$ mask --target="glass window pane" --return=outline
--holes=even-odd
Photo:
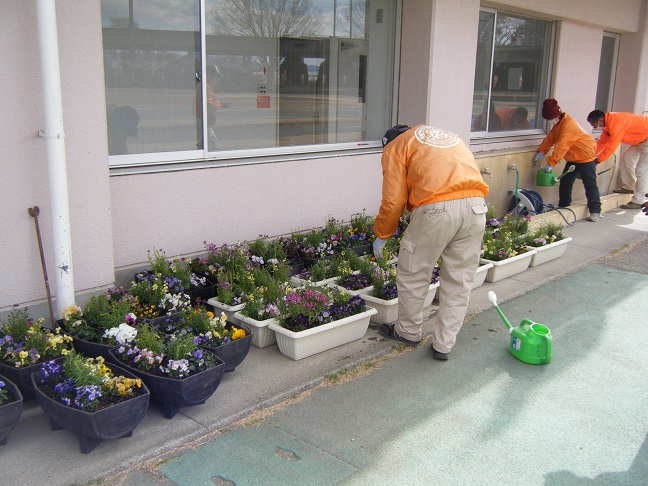
[[[617,34],[610,34],[606,33],[603,37],[602,41],[596,98],[595,108],[605,112],[610,111],[611,107],[611,101],[612,89],[614,85],[614,74],[616,70],[616,65],[618,38]]]
[[[480,10],[478,39],[474,88],[474,93],[472,115],[472,131],[485,131],[487,125],[489,113],[489,103],[492,57],[493,36],[495,19],[495,13]]]
[[[498,12],[496,16],[493,56],[491,67],[490,99],[486,101],[486,96],[483,92],[485,67],[483,68],[478,81],[476,73],[474,111],[481,106],[482,113],[473,113],[473,131],[482,131],[495,132],[541,128],[542,122],[540,114],[541,104],[545,97],[548,77],[549,53],[552,23],[545,21],[515,16]],[[492,25],[480,22],[480,38],[487,38],[487,29],[492,29]],[[478,51],[478,67],[480,62]],[[489,124],[486,128],[486,118]]]
[[[393,81],[395,20],[395,0],[260,0],[205,0],[207,67],[220,73],[210,86],[219,104],[214,110],[213,123],[208,122],[208,130],[219,143],[209,145],[209,150],[236,150],[379,140],[391,121]]]
[[[157,0],[101,0],[109,148],[109,155],[195,150],[199,145],[196,111],[196,59],[200,59],[199,12],[199,2],[192,0],[163,1]]]

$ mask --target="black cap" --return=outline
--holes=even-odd
[[[389,142],[390,142],[398,136],[411,128],[407,125],[398,124],[387,130],[382,140],[382,144],[384,148]]]

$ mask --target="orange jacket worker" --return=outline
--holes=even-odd
[[[589,114],[587,119],[593,128],[603,128],[602,132],[596,147],[597,160],[604,161],[612,155],[621,142],[630,145],[622,154],[619,166],[621,175],[622,187],[614,192],[623,193],[633,193],[630,203],[620,206],[625,209],[639,209],[646,200],[645,194],[648,193],[648,117],[631,113],[615,112],[605,113],[599,110],[594,110]]]
[[[573,186],[578,175],[582,178],[587,200],[589,213],[589,221],[598,222],[601,209],[600,197],[596,179],[595,142],[593,138],[581,128],[574,118],[563,112],[555,99],[547,99],[543,102],[542,117],[547,120],[553,125],[550,131],[541,144],[533,161],[539,162],[552,146],[554,151],[546,159],[545,171],[550,172],[555,165],[563,158],[567,161],[559,185],[559,207],[566,207],[571,204]],[[574,170],[570,172],[566,172],[573,166]]]
[[[382,324],[378,330],[385,336],[412,345],[418,344],[422,337],[423,305],[432,277],[434,267],[441,256],[443,263],[440,269],[439,308],[432,336],[432,354],[435,359],[447,360],[463,323],[476,270],[478,265],[487,209],[484,199],[488,192],[488,186],[484,183],[479,169],[470,150],[456,134],[435,127],[420,125],[411,128],[405,125],[398,125],[387,131],[383,140],[382,170],[383,174],[382,203],[374,225],[374,252],[377,258],[381,257],[385,240],[393,235],[405,208],[411,211],[410,222],[400,242],[397,280],[398,300],[398,318],[395,324]]]

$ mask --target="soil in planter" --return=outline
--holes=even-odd
[[[353,291],[359,290],[367,287],[371,286],[371,280],[368,276],[360,274],[350,274],[345,276],[338,279],[337,285]]]

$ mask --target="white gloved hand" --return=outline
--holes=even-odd
[[[535,163],[539,163],[542,159],[544,155],[545,154],[543,154],[539,152],[533,157],[533,162]]]
[[[383,249],[385,245],[386,241],[386,240],[376,237],[373,244],[373,249],[374,255],[376,259],[382,259],[383,257]]]
[[[551,173],[552,171],[552,166],[548,164],[544,167],[544,171],[547,173]]]

